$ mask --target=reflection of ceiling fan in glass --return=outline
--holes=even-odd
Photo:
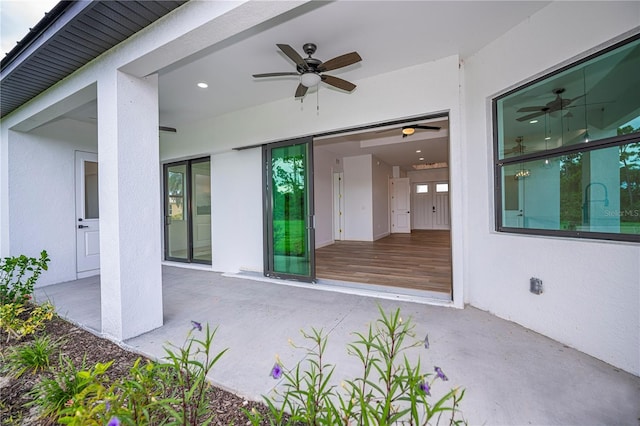
[[[515,144],[516,145],[511,148],[507,149],[505,147],[504,151],[504,154],[524,154],[526,147],[523,143],[524,139],[522,136],[518,136],[515,140]]]
[[[558,88],[553,90],[553,92],[556,96],[556,98],[544,105],[536,106],[532,106],[520,108],[517,112],[531,112],[531,113],[516,119],[519,121],[525,121],[533,119],[545,114],[562,110],[568,108],[575,101],[585,96],[584,94],[571,99],[564,98],[560,95],[565,92],[565,88]]]

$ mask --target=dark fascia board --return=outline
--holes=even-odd
[[[0,62],[0,71],[3,75],[8,74],[19,64],[25,60],[40,47],[51,39],[51,37],[55,34],[93,2],[89,0],[80,0],[76,1],[59,1],[50,12],[45,13],[45,15],[16,45]]]

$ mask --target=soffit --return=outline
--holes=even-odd
[[[59,2],[1,62],[2,78],[0,88],[0,117],[3,117],[113,47],[186,2],[187,0],[161,1],[121,1]]]

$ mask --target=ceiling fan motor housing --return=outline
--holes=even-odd
[[[296,68],[299,73],[310,72],[319,72],[318,68],[322,65],[322,61],[319,60],[314,58],[308,57],[310,58],[304,58],[304,60],[307,65],[307,69],[306,69],[299,65],[296,66]]]
[[[303,50],[306,54],[310,56],[316,52],[317,46],[313,43],[305,43],[303,46]]]

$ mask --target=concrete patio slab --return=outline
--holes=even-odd
[[[451,380],[434,386],[439,394],[459,385],[467,390],[461,408],[470,424],[552,425],[638,424],[640,417],[640,378],[522,327],[471,307],[462,310],[441,306],[319,290],[310,285],[306,287],[228,277],[214,272],[163,266],[164,326],[124,342],[127,347],[153,358],[162,358],[168,341],[180,346],[191,328],[191,319],[218,328],[214,350],[229,349],[214,369],[210,378],[214,384],[250,399],[259,400],[279,383],[269,376],[277,353],[288,368],[304,358],[305,351],[287,345],[289,337],[297,344],[304,343],[299,330],[322,329],[329,337],[327,361],[337,366],[334,375],[336,382],[358,376],[361,368],[357,360],[347,354],[346,345],[354,340],[353,331],[366,331],[368,324],[379,317],[378,305],[388,313],[399,308],[404,319],[413,318],[417,340],[429,334],[430,348],[418,347],[406,353],[412,361],[420,357],[424,370],[432,371],[434,365],[440,366]],[[37,301],[52,300],[61,315],[100,334],[99,278],[95,277],[36,289]]]

